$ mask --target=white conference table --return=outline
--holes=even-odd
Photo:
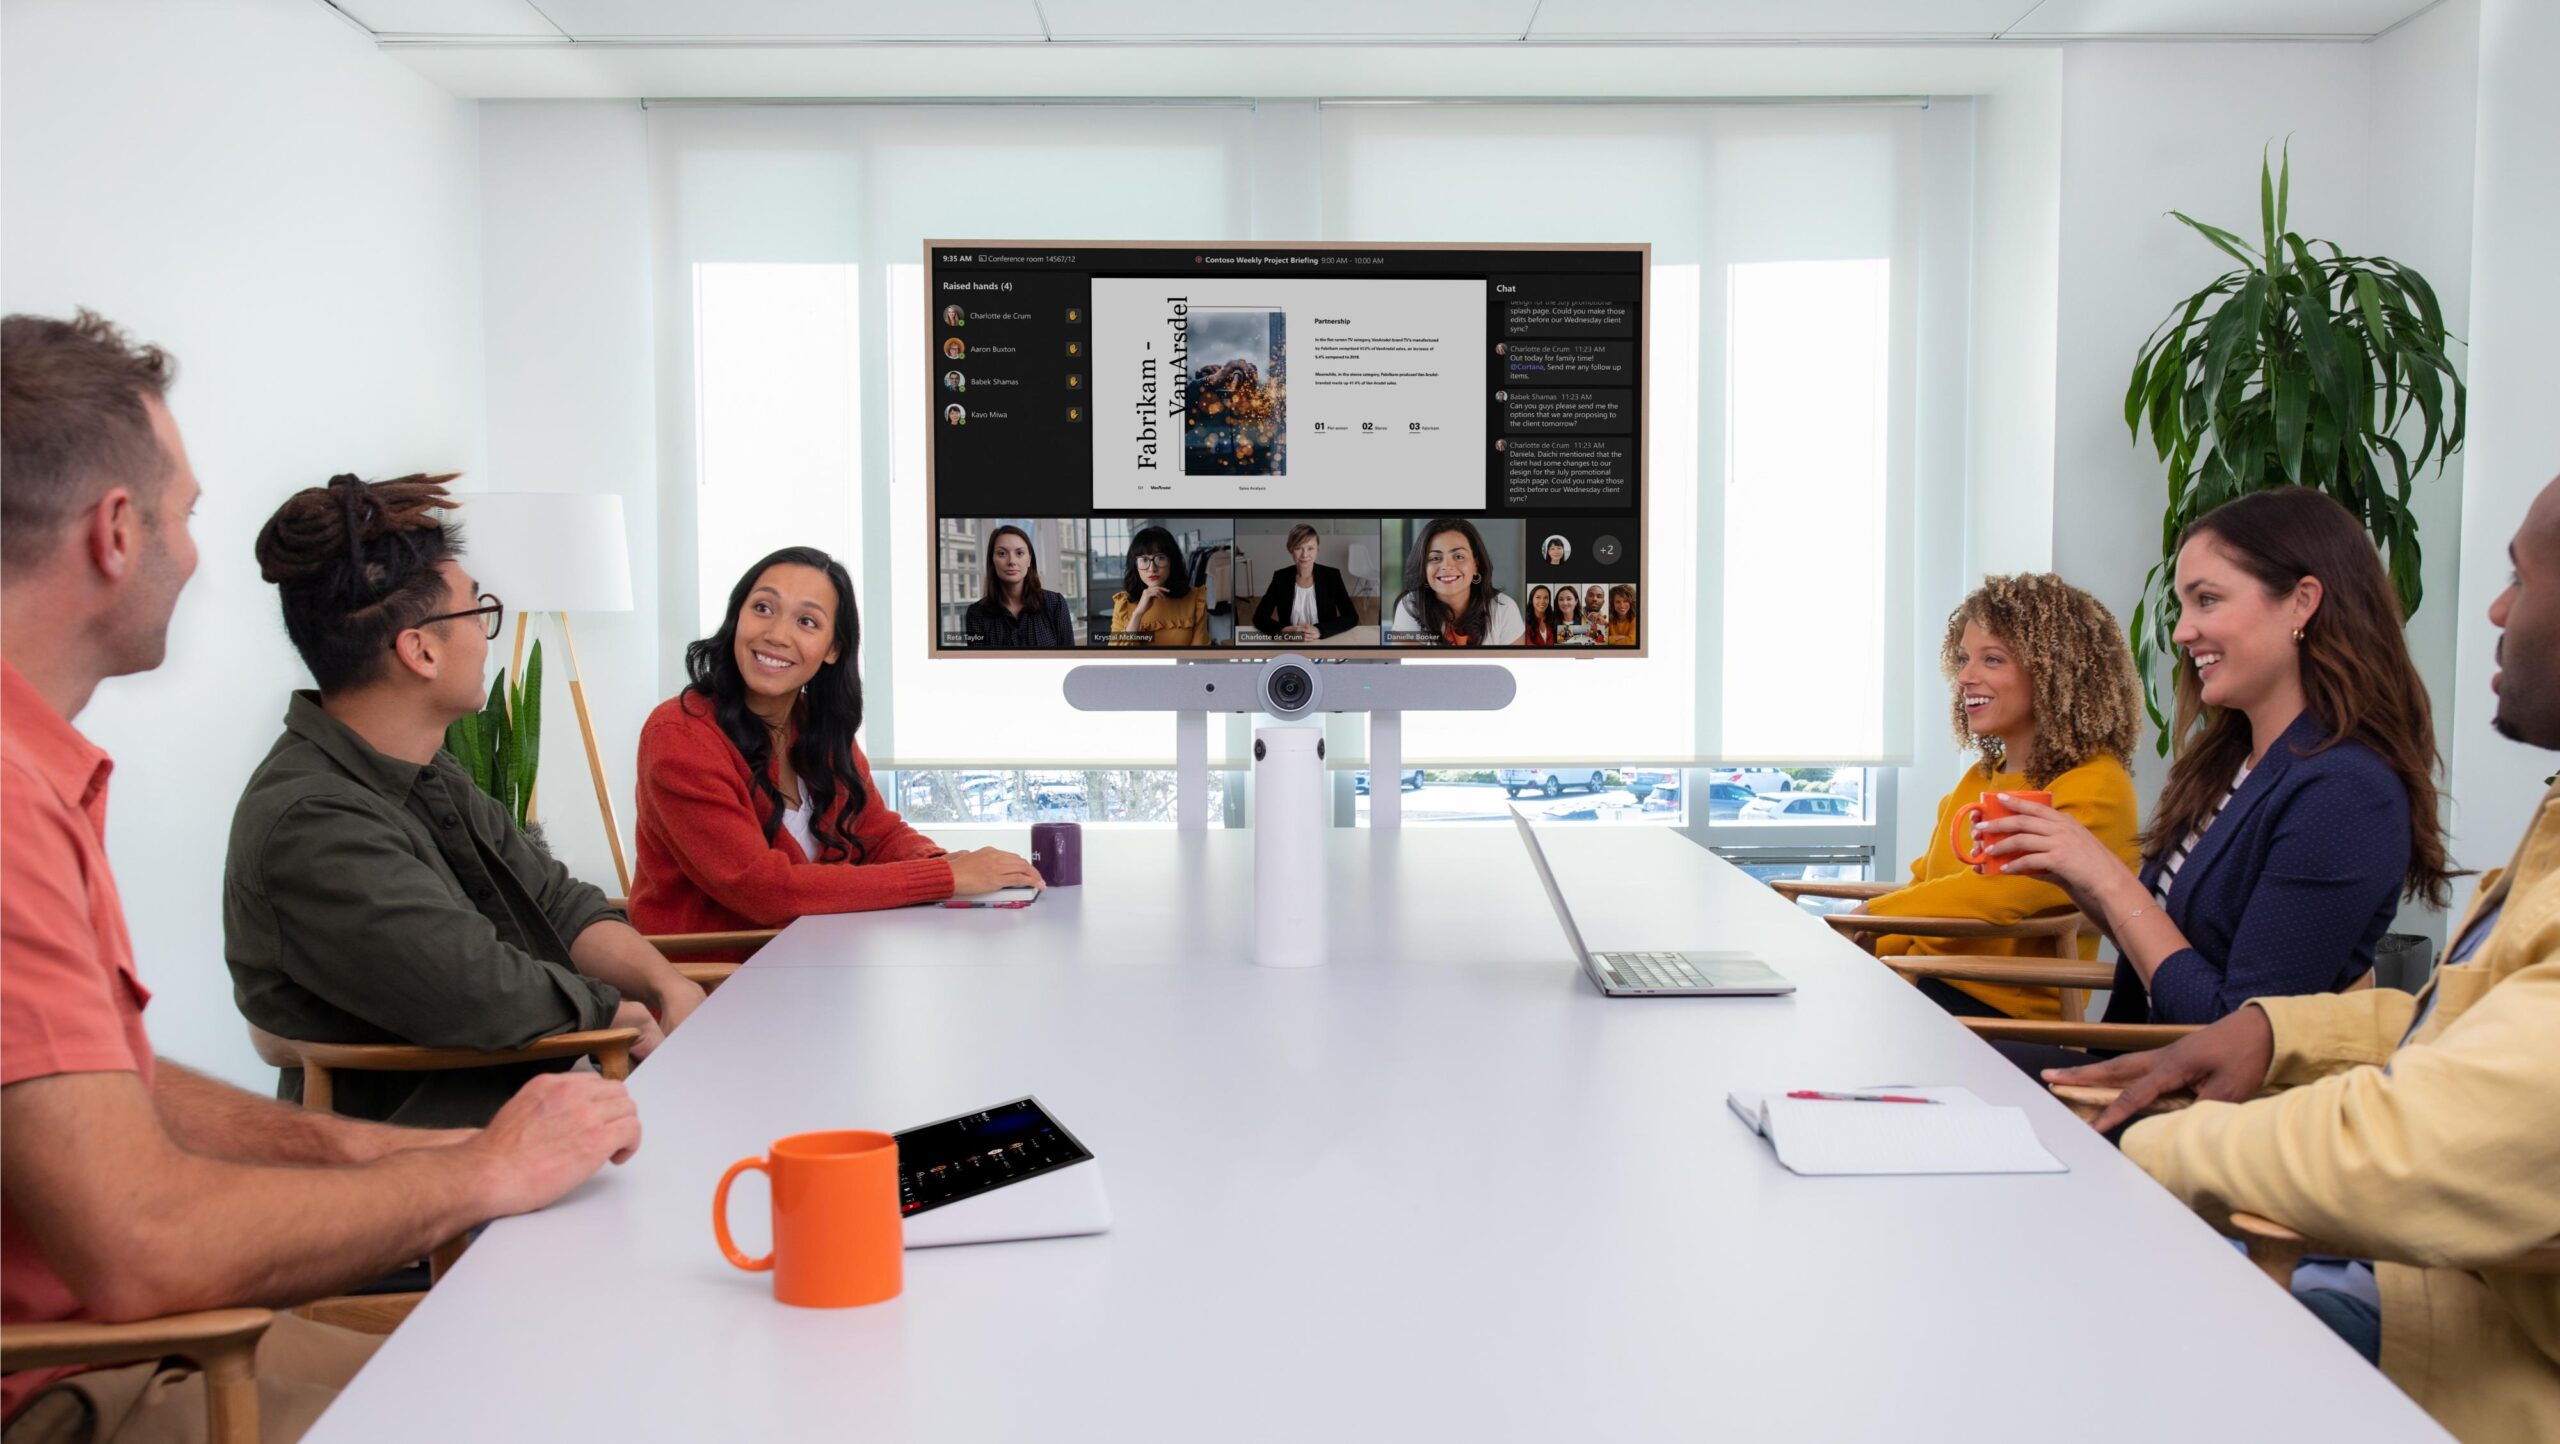
[[[550,1211],[493,1225],[317,1426],[315,1444],[473,1439],[760,1440],[1538,1440],[2443,1439],[2423,1413],[2110,1146],[1885,969],[1714,855],[1669,832],[1632,826],[1543,832],[1593,946],[1753,948],[1800,985],[1784,999],[1604,999],[1583,980],[1510,828],[1334,833],[1332,965],[1269,971],[1249,962],[1251,839],[1243,834],[1089,833],[1085,884],[1016,911],[931,909],[803,920],[760,953],[633,1077],[645,1146]],[[1035,1093],[1100,1159],[1117,1219],[1108,1235],[909,1252],[902,1297],[864,1310],[798,1311],[717,1254],[707,1215],[722,1168],[792,1131],[854,1126],[892,1130]],[[1795,1178],[1725,1108],[1731,1088],[1962,1083],[1992,1102],[2023,1105],[2068,1174],[1985,1178]],[[750,1177],[732,1199],[742,1248],[763,1248],[765,1194]]]

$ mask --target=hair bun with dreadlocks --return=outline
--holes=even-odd
[[[437,611],[447,588],[437,569],[461,550],[459,531],[442,518],[459,504],[444,487],[459,474],[417,474],[371,484],[350,473],[291,495],[262,528],[255,546],[262,577],[279,588],[287,631],[325,693],[370,680],[388,660],[390,639]]]

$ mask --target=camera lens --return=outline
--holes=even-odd
[[[1275,708],[1281,710],[1294,710],[1304,707],[1312,696],[1313,686],[1312,679],[1302,667],[1292,665],[1279,668],[1272,673],[1268,682],[1267,693]]]

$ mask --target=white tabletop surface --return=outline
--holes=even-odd
[[[494,1225],[319,1423],[316,1444],[426,1440],[1535,1440],[2442,1439],[2413,1405],[2136,1168],[1893,975],[1732,867],[1672,833],[1632,826],[1542,833],[1594,946],[1753,948],[1800,984],[1791,999],[1604,999],[1582,979],[1510,828],[1335,833],[1333,965],[1270,971],[1249,963],[1250,837],[1089,832],[1085,885],[1017,911],[932,909],[805,920],[764,950],[633,1077],[646,1131],[642,1152],[547,1212]],[[865,1310],[798,1311],[717,1254],[707,1214],[721,1169],[796,1130],[908,1126],[1033,1093],[1101,1159],[1117,1220],[1107,1236],[910,1252],[903,1297]],[[1993,1103],[2024,1105],[2064,1176],[1797,1179],[1723,1105],[1731,1088],[1962,1083]],[[742,1248],[763,1248],[763,1191],[750,1176],[732,1201]]]

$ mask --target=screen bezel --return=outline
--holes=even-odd
[[[1322,642],[1267,646],[1022,649],[950,647],[942,642],[939,538],[940,514],[934,425],[940,420],[941,404],[932,385],[921,387],[927,491],[923,616],[929,659],[1135,661],[1147,658],[1258,661],[1289,653],[1314,660],[1383,661],[1425,657],[1517,660],[1640,660],[1648,657],[1654,636],[1649,609],[1638,646],[1630,647],[1451,647],[1330,646]],[[1470,242],[1326,242],[1155,240],[1134,241],[927,239],[922,243],[924,334],[931,338],[937,248],[967,248],[1001,250],[1145,250],[1182,249],[1285,252],[1472,251],[1630,253],[1639,257],[1640,296],[1636,344],[1642,389],[1648,393],[1637,443],[1637,595],[1650,599],[1652,529],[1645,514],[1651,485],[1650,242],[1584,243]],[[1389,604],[1382,576],[1381,610]]]

